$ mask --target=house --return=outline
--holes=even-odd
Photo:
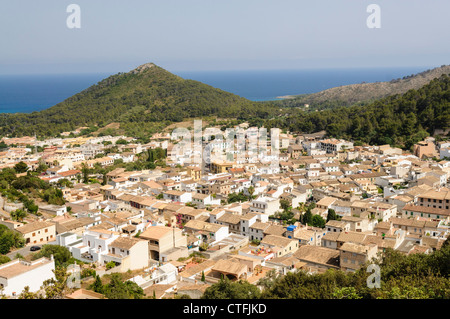
[[[67,207],[63,205],[62,206],[56,205],[43,205],[39,206],[39,208],[40,211],[46,213],[56,216],[61,216],[67,213]]]
[[[256,221],[249,226],[249,236],[251,241],[256,240],[261,241],[265,236],[265,232],[270,226],[271,225],[265,222]]]
[[[450,216],[450,210],[447,210],[438,208],[434,208],[425,206],[411,205],[405,205],[403,208],[402,213],[402,217],[407,218],[409,218],[414,217],[412,218],[421,217],[428,218],[436,220],[437,219],[447,220]]]
[[[224,225],[209,223],[204,221],[196,220],[191,220],[185,224],[184,228],[187,233],[195,233],[200,232],[201,235],[204,242],[213,243],[217,241],[220,241],[226,238],[229,234],[229,227]]]
[[[149,287],[156,285],[169,285],[173,284],[177,282],[177,278],[178,270],[174,265],[170,263],[166,263],[166,264],[159,266],[154,265],[144,271],[148,274],[143,276],[139,275],[130,279],[132,281],[139,285],[139,286],[145,290]]]
[[[285,256],[281,257],[277,257],[270,260],[266,261],[265,265],[266,267],[275,269],[279,274],[284,275],[285,275],[290,272],[294,272],[306,266],[306,263],[302,262],[299,261],[296,257],[292,256]]]
[[[357,232],[349,231],[343,232],[328,232],[322,239],[322,246],[327,248],[336,249],[338,250],[344,243],[349,242],[353,243],[362,244],[366,238],[367,234]]]
[[[378,246],[374,244],[367,245],[354,243],[346,242],[339,248],[340,254],[340,266],[343,271],[355,271],[368,261],[370,261],[376,257],[378,250]]]
[[[26,245],[43,244],[57,240],[56,239],[56,227],[55,223],[50,222],[46,221],[38,221],[32,222],[15,228],[15,230],[19,232],[23,237],[25,239]]]
[[[191,202],[192,202],[192,194],[191,192],[187,192],[175,190],[171,190],[163,192],[163,198],[166,200],[170,200],[174,202],[186,203]]]
[[[228,226],[229,230],[229,232],[237,234],[241,233],[240,221],[241,223],[241,216],[235,213],[229,212],[225,212],[219,217],[217,219],[215,223],[221,225]]]
[[[118,266],[120,266],[121,272],[132,270],[142,269],[148,266],[149,262],[149,255],[148,242],[145,240],[132,237],[118,237],[108,245],[108,253],[104,257],[104,263],[113,262]]]
[[[435,157],[439,157],[439,153],[437,151],[436,146],[433,142],[429,140],[425,140],[425,141],[418,142],[418,143],[414,145],[413,152],[414,156],[415,154],[420,160],[424,157],[428,157],[430,158]]]
[[[187,257],[187,237],[183,235],[181,229],[163,226],[152,226],[147,228],[144,232],[139,235],[139,238],[144,239],[148,241],[149,258],[155,260],[165,262],[163,261],[175,260],[181,257]]]
[[[265,247],[267,249],[271,249],[276,253],[276,257],[281,257],[287,254],[291,254],[295,252],[298,248],[299,244],[297,240],[291,239],[285,237],[274,235],[267,235],[261,240],[260,245]]]
[[[421,206],[433,208],[443,209],[450,212],[450,191],[444,189],[439,191],[432,189],[422,194],[418,195],[417,204]]]
[[[259,196],[259,197],[252,201],[252,206],[250,207],[250,211],[253,212],[262,213],[270,216],[274,214],[280,210],[280,200],[276,198],[269,197],[263,196]]]
[[[326,223],[325,227],[328,233],[329,232],[338,232],[349,231],[350,229],[350,224],[347,222],[341,220],[341,221],[334,220],[330,220]]]
[[[358,217],[350,216],[345,216],[341,218],[341,220],[349,225],[349,229],[348,230],[355,232],[364,232],[369,231],[370,226],[369,225],[369,219],[367,218]]]
[[[322,209],[328,211],[328,209],[339,199],[332,197],[325,197],[321,199],[316,203],[316,208]]]
[[[204,208],[207,206],[216,205],[220,205],[221,201],[220,200],[213,197],[213,195],[209,194],[204,194],[196,193],[192,195],[192,204],[196,205],[199,208]]]
[[[72,254],[74,258],[78,259],[85,262],[97,262],[100,264],[104,264],[104,257],[108,252],[109,246],[113,241],[119,237],[120,233],[99,228],[91,227],[90,229],[85,231],[80,237],[73,233],[65,233],[58,236],[57,244],[67,247]]]
[[[218,278],[222,275],[232,280],[247,279],[247,266],[243,263],[241,263],[236,257],[231,259],[224,259],[218,260],[212,268],[209,275]],[[215,273],[218,274],[219,275],[215,275]]]
[[[340,269],[339,262],[340,252],[335,250],[322,247],[318,247],[312,246],[304,245],[299,247],[299,249],[292,255],[296,258],[301,262],[307,263],[304,267],[309,270],[310,273],[323,272],[329,269]]]
[[[18,258],[6,263],[0,265],[0,290],[7,296],[17,296],[23,291],[26,286],[28,286],[30,292],[38,292],[45,280],[56,279],[54,274],[55,266],[55,262],[52,255],[50,259],[45,257],[29,262]]]

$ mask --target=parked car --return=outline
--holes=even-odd
[[[41,247],[37,246],[32,246],[30,249],[30,251],[37,251],[41,249]]]

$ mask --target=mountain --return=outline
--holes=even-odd
[[[310,94],[285,96],[286,100],[282,100],[281,104],[285,106],[299,107],[309,103],[312,106],[337,104],[343,106],[348,106],[357,103],[373,101],[382,98],[393,95],[405,93],[412,89],[419,89],[434,79],[438,78],[443,74],[450,74],[450,65],[443,65],[443,66],[412,75],[386,82],[365,83],[342,86],[329,89],[319,92]]]
[[[193,80],[187,80],[175,75],[152,63],[146,63],[127,73],[120,73],[109,77],[56,105],[45,110],[28,114],[1,114],[0,119],[0,136],[21,136],[25,135],[54,136],[59,133],[73,130],[81,126],[93,126],[102,127],[113,122],[120,123],[120,127],[126,132],[135,136],[151,133],[169,123],[181,121],[185,118],[205,116],[214,116],[230,118],[249,118],[253,117],[264,118],[270,114],[271,109],[270,105],[261,105],[238,96]]]
[[[448,135],[450,124],[450,76],[444,74],[417,90],[413,89],[403,94],[398,94],[381,99],[363,106],[357,105],[346,107],[338,107],[314,112],[301,110],[293,108],[283,117],[267,120],[263,123],[267,127],[278,127],[296,131],[310,133],[325,130],[330,137],[344,138],[373,145],[391,144],[410,150],[413,144],[428,136],[433,135],[436,130],[442,130]]]

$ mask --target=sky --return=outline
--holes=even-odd
[[[324,68],[415,67],[434,67],[450,63],[450,1],[446,0],[273,0],[41,0],[1,0],[0,5],[0,74],[67,73],[126,72],[144,63],[152,62],[170,71],[243,70],[270,70]],[[68,28],[67,20],[70,15],[66,10],[71,3],[80,6],[80,28]],[[377,4],[380,9],[380,28],[369,28],[366,21],[371,14],[366,8],[371,4]]]

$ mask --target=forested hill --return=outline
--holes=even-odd
[[[309,112],[293,109],[284,117],[265,121],[264,126],[269,127],[282,127],[294,131],[299,131],[308,133],[326,130],[329,136],[340,138],[346,138],[374,145],[389,144],[409,149],[413,144],[434,133],[436,129],[447,130],[450,126],[450,75],[442,75],[441,77],[433,80],[428,84],[417,90],[410,90],[402,95],[396,95],[381,99],[365,106],[340,107],[321,111]]]
[[[292,95],[287,99],[280,101],[279,104],[283,106],[298,107],[308,104],[311,106],[325,106],[321,108],[329,107],[335,105],[348,106],[357,103],[372,101],[393,95],[406,93],[410,89],[418,89],[444,74],[450,74],[450,65],[443,65],[443,66],[412,75],[386,82],[365,83],[355,84],[337,87],[311,94],[299,95]]]
[[[73,130],[81,126],[91,126],[95,125],[100,127],[113,122],[119,122],[127,133],[131,133],[157,126],[159,124],[180,121],[188,117],[207,116],[252,118],[250,117],[266,118],[272,109],[269,105],[262,105],[194,80],[187,80],[175,75],[149,62],[127,73],[120,73],[109,77],[85,90],[46,110],[25,114],[0,114],[0,136],[22,136],[26,135],[53,136],[59,133]]]

